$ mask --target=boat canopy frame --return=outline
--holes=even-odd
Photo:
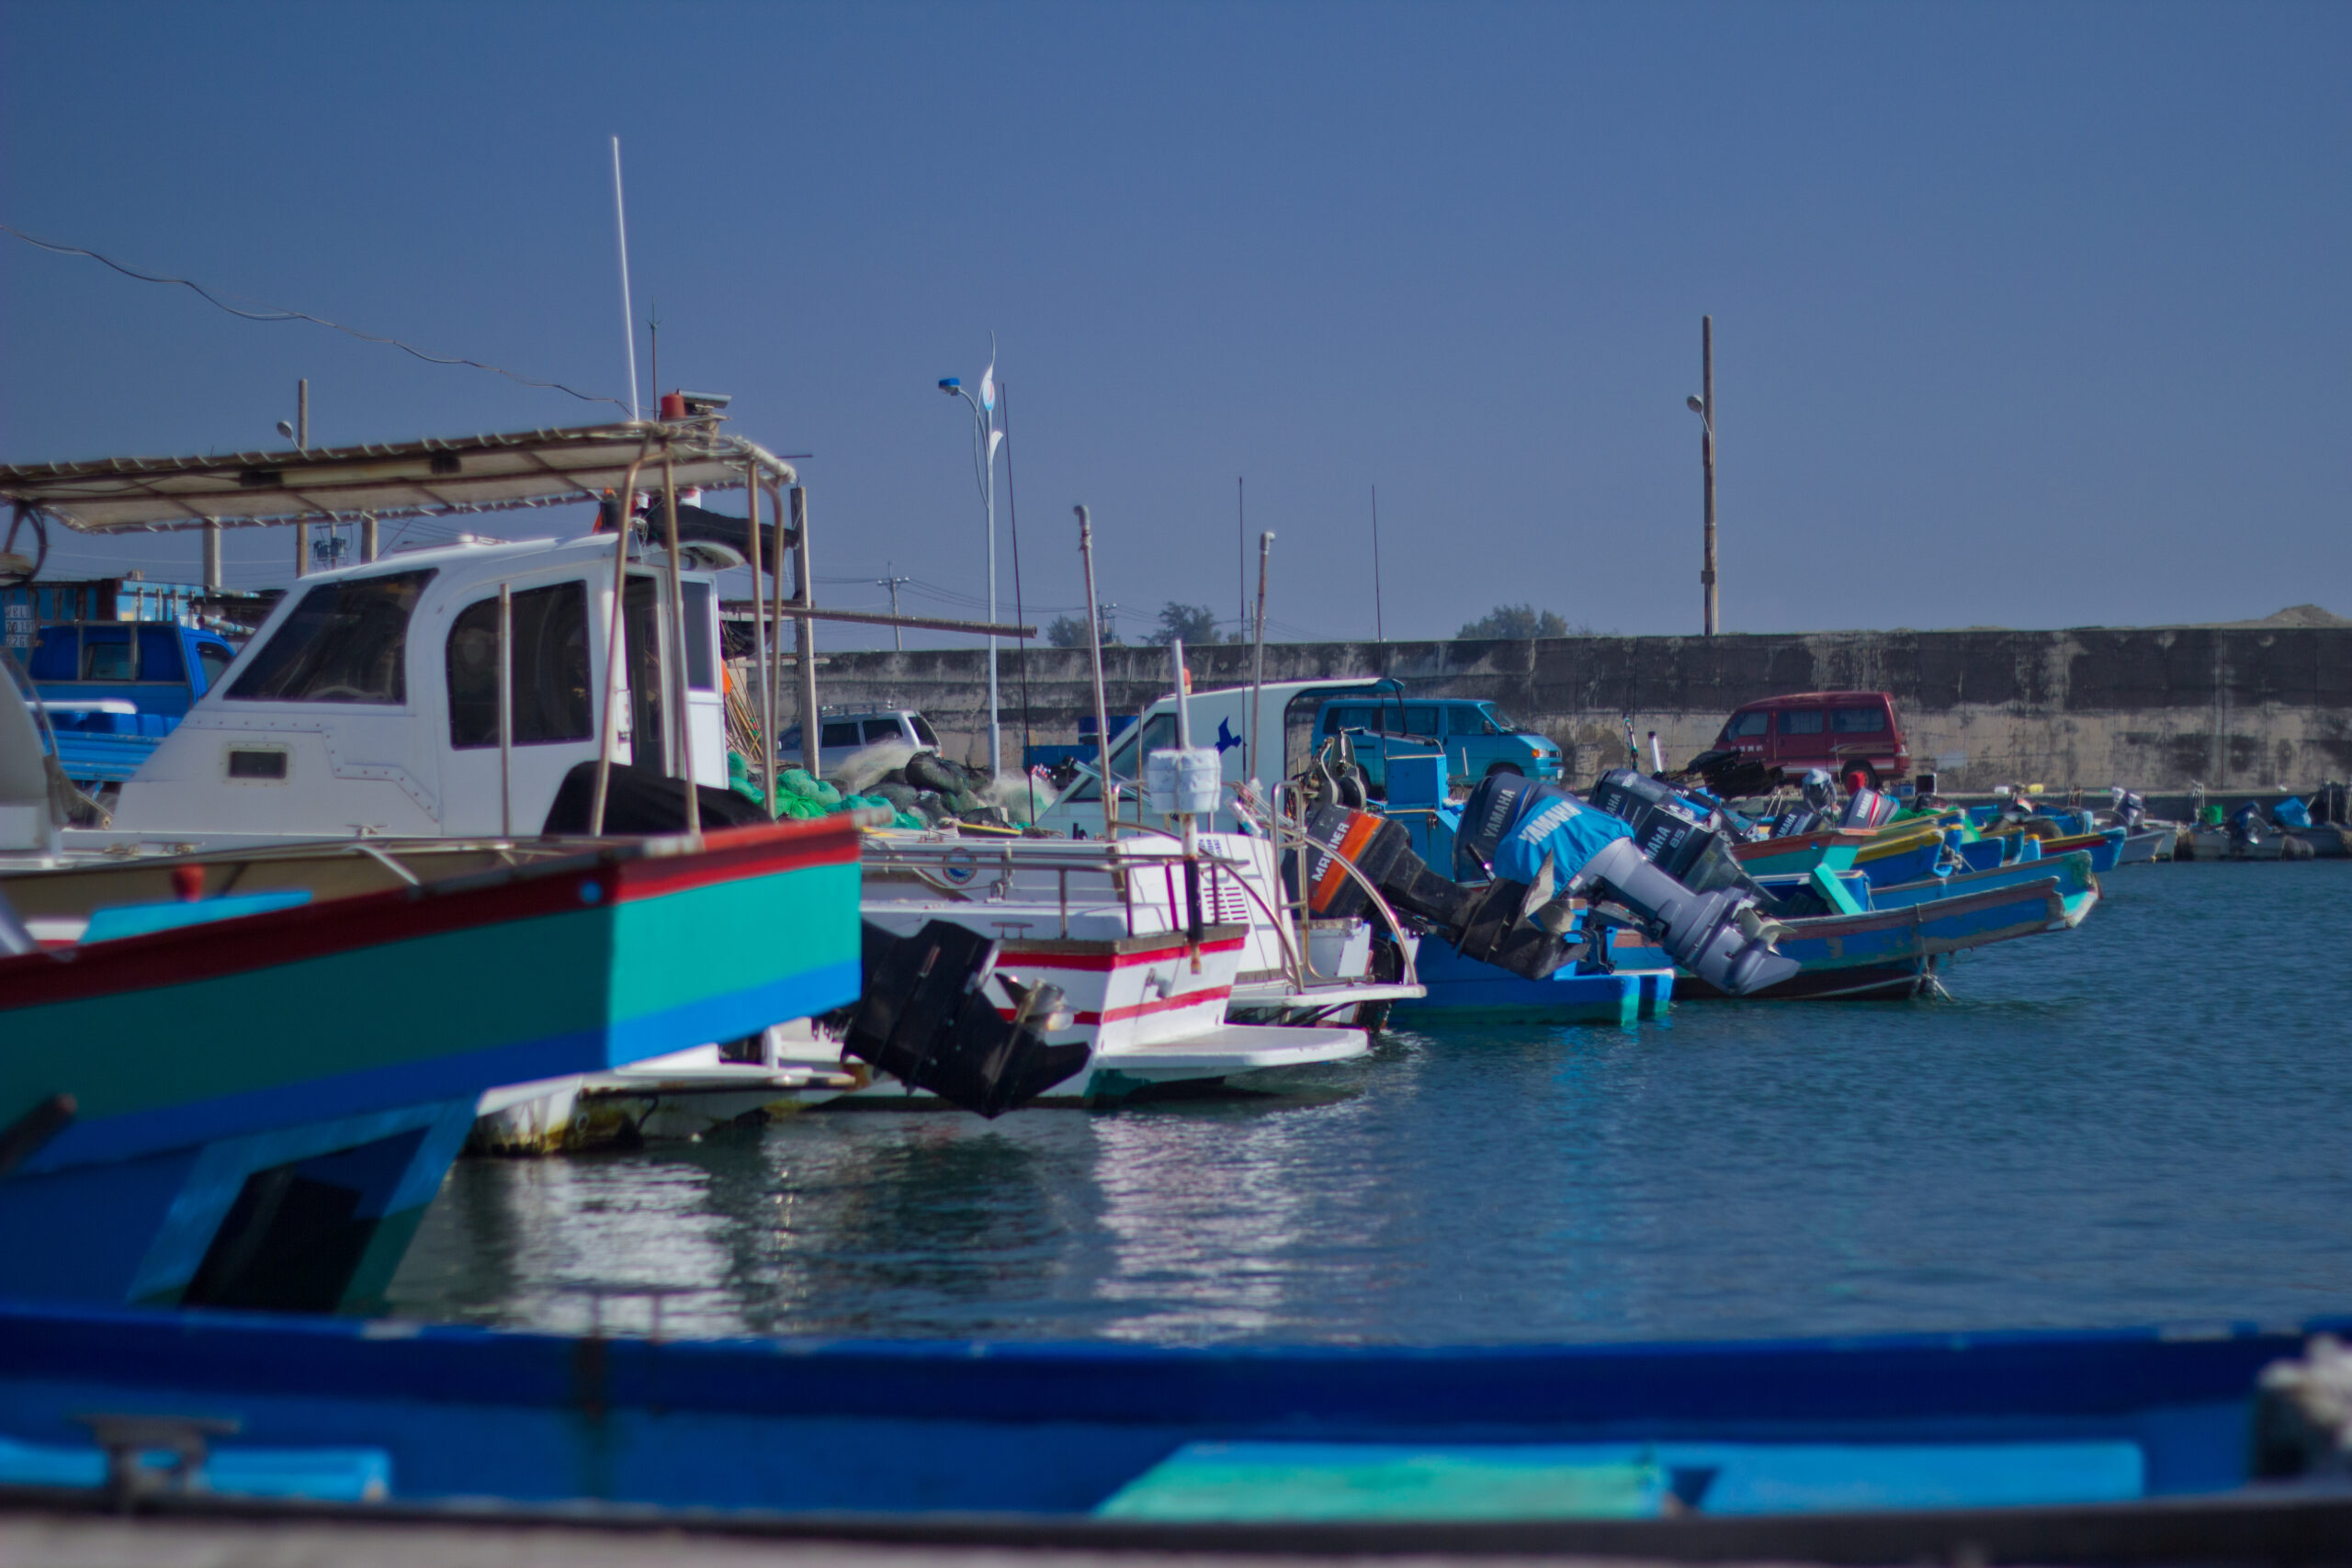
[[[45,465],[0,465],[0,499],[81,533],[170,532],[214,527],[334,524],[454,516],[600,502],[606,492],[636,488],[639,474],[664,464],[674,486],[716,490],[798,483],[792,465],[746,437],[725,433],[716,416],[677,421],[642,421],[387,444],[177,457],[99,459]]]

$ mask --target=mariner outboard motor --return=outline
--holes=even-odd
[[[869,921],[863,924],[864,987],[860,999],[848,1013],[843,1051],[947,1101],[989,1118],[1016,1108],[1085,1068],[1091,1052],[1087,1043],[1050,1043],[1043,1035],[1069,1025],[1063,993],[1049,985],[1025,986],[995,969],[1000,943],[950,921],[931,920],[911,937],[900,937]],[[1002,1016],[986,990],[992,976],[1015,1004],[1012,1019]]]

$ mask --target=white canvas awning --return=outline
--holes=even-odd
[[[250,526],[464,514],[594,501],[623,485],[631,462],[644,458],[635,489],[659,489],[667,457],[679,486],[723,489],[743,486],[750,468],[779,485],[797,482],[792,466],[747,439],[723,433],[716,420],[636,423],[361,446],[171,458],[119,458],[38,466],[0,466],[0,499],[45,514],[79,532],[172,531],[207,525]]]

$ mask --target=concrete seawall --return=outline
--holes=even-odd
[[[1268,682],[1395,675],[1415,694],[1485,698],[1562,744],[1580,782],[1623,760],[1622,716],[1630,713],[1637,733],[1659,730],[1671,766],[1709,745],[1731,708],[1763,696],[1817,689],[1884,689],[1894,694],[1917,767],[1937,770],[1945,787],[1971,791],[2010,781],[2100,789],[2115,782],[2147,790],[2301,788],[2352,773],[2352,626],[2256,626],[2040,631],[1858,632],[1696,637],[1575,637],[1510,641],[1279,644],[1266,648]],[[985,651],[977,649],[822,654],[818,682],[825,705],[914,706],[926,713],[950,752],[977,762],[986,748]],[[1085,653],[1044,648],[1027,654],[1030,729],[1037,741],[1071,741],[1091,702]],[[1110,710],[1132,714],[1168,688],[1166,652],[1155,647],[1106,649]],[[1188,650],[1196,689],[1247,682],[1250,650],[1230,645]],[[1001,663],[1007,761],[1018,756],[1022,714],[1021,653],[1006,648]]]

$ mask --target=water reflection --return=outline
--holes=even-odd
[[[2352,892],[2352,863],[2133,869],[2109,877],[2108,904],[2075,935],[2013,943],[1955,966],[1951,1004],[1690,1005],[1639,1029],[1457,1030],[1385,1040],[1369,1061],[1299,1072],[1272,1095],[1170,1103],[1107,1114],[816,1111],[757,1133],[596,1159],[462,1162],[430,1213],[392,1293],[409,1314],[568,1328],[588,1321],[586,1289],[673,1288],[664,1324],[672,1332],[1463,1341],[1800,1333],[2307,1315],[2352,1307],[2352,1171],[2340,1156],[2352,1114],[2351,967],[2285,962],[2290,938],[2324,931]]]

